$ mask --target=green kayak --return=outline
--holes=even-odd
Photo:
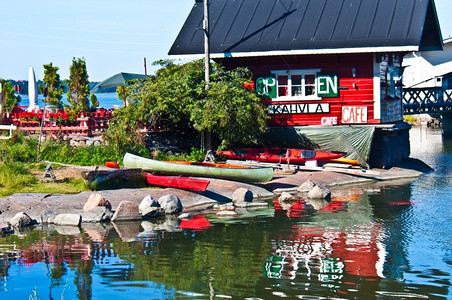
[[[269,167],[263,167],[253,168],[242,166],[226,164],[210,163],[187,162],[177,161],[178,162],[161,161],[145,158],[128,153],[126,153],[124,157],[123,162],[125,168],[140,168],[145,171],[154,172],[158,172],[165,175],[180,175],[206,177],[212,178],[225,179],[237,181],[254,182],[266,182],[272,180],[274,173],[273,168]]]

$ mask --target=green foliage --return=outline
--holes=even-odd
[[[17,162],[34,162],[36,158],[37,154],[37,145],[38,143],[36,139],[26,137],[23,132],[16,132],[10,140],[6,140],[0,141],[0,152],[1,150],[0,162],[8,163]]]
[[[44,101],[51,105],[56,105],[59,109],[63,108],[63,104],[61,100],[64,92],[64,83],[60,79],[60,75],[56,72],[60,69],[57,67],[52,65],[52,63],[44,64],[44,77],[43,79],[44,85],[40,85],[39,87],[42,93],[44,93],[44,89],[47,88],[47,96]]]
[[[30,174],[24,163],[18,162],[0,162],[0,196],[5,196],[17,191],[23,190],[24,187],[28,187],[32,185],[37,183],[37,179],[31,174]]]
[[[40,156],[42,160],[45,160],[67,164],[82,165],[104,165],[105,161],[118,161],[122,159],[122,155],[118,157],[114,148],[107,146],[96,146],[92,145],[85,147],[73,147],[64,143],[60,143],[50,140],[46,140],[41,147],[41,151]]]
[[[2,79],[0,79],[1,92],[0,95],[0,104],[3,112],[4,111],[10,112],[13,108],[20,100],[20,96],[19,96],[14,93],[14,89],[11,83],[6,81]]]
[[[91,108],[92,107],[98,107],[99,105],[99,103],[96,95],[95,94],[91,94],[90,97]]]
[[[70,76],[68,85],[69,89],[67,93],[67,99],[71,106],[73,112],[78,113],[83,112],[87,112],[89,108],[89,103],[88,99],[89,93],[89,84],[86,63],[84,59],[77,58],[73,58],[72,63],[70,67]]]
[[[41,192],[64,193],[75,193],[86,190],[82,179],[66,179],[62,182],[54,183],[39,183],[38,179],[31,174],[31,170],[38,170],[41,175],[46,165],[45,163],[35,164],[37,153],[37,140],[30,137],[26,137],[21,133],[12,137],[12,139],[0,141],[0,196],[4,196],[19,192]],[[64,164],[85,165],[104,165],[105,161],[109,160],[114,161],[121,161],[122,155],[118,157],[114,148],[107,146],[72,147],[67,144],[51,140],[47,140],[42,143],[40,157],[42,161],[48,161],[59,162]],[[54,169],[59,167],[54,163]]]
[[[230,145],[256,142],[259,135],[265,131],[267,117],[265,107],[260,103],[260,99],[254,91],[247,90],[243,85],[250,81],[251,73],[246,69],[239,69],[227,71],[217,64],[212,65],[210,89],[206,93],[204,77],[204,62],[200,60],[180,65],[167,60],[161,60],[153,64],[162,66],[154,76],[134,84],[124,87],[124,93],[121,97],[128,100],[129,105],[115,112],[114,119],[110,124],[107,136],[109,143],[124,152],[131,148],[144,145],[143,127],[152,130],[191,133],[195,134],[204,130],[208,130],[221,140],[221,145],[225,147]]]
[[[168,155],[164,153],[162,153],[158,151],[153,153],[153,158],[158,160],[169,161],[197,161],[199,162],[204,160],[205,156],[204,152],[200,149],[199,149],[192,147],[190,152],[179,155]]]
[[[127,91],[125,86],[119,86],[116,88],[116,92],[119,100],[122,100],[124,102],[124,106],[127,106]]]
[[[267,117],[266,110],[261,103],[261,99],[256,94],[243,87],[244,83],[250,79],[252,75],[247,69],[240,68],[230,71],[225,71],[222,67],[217,65],[213,70],[212,80],[204,103],[196,101],[195,108],[192,112],[191,119],[194,123],[194,127],[200,131],[207,130],[218,135],[222,142],[219,148],[225,148],[237,144],[244,145],[257,144],[259,135],[266,131]]]

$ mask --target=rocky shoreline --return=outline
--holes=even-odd
[[[94,223],[108,223],[119,224],[125,221],[138,220],[151,220],[155,217],[165,215],[177,225],[177,218],[189,218],[193,215],[213,210],[222,211],[217,215],[225,217],[240,217],[240,212],[235,209],[252,209],[267,208],[268,201],[284,193],[287,201],[287,193],[295,195],[300,186],[309,181],[332,190],[332,196],[347,194],[351,188],[360,188],[359,184],[383,182],[404,179],[410,180],[432,170],[419,160],[409,159],[399,166],[388,170],[364,170],[353,172],[347,170],[333,169],[307,169],[301,168],[295,172],[288,172],[284,170],[275,170],[275,177],[269,182],[261,184],[252,184],[216,179],[210,179],[210,184],[205,192],[194,192],[172,188],[160,189],[127,189],[107,190],[67,195],[59,194],[19,193],[0,199],[0,227],[4,233],[20,232],[29,225],[51,226],[70,226],[81,227],[90,226]],[[96,198],[95,203],[90,209],[86,209],[88,203],[92,202],[91,198]],[[146,209],[153,212],[143,213],[143,204],[147,200]],[[174,210],[170,211],[167,206]]]

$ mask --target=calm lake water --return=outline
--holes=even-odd
[[[97,93],[95,94],[98,100],[99,104],[99,106],[108,109],[113,108],[114,105],[118,105],[120,108],[123,104],[123,102],[117,98],[117,94],[115,93]],[[19,103],[20,106],[29,106],[29,99],[28,95],[20,95],[21,99]],[[38,95],[38,105],[42,108],[44,107],[44,103],[42,101],[43,98],[42,95]],[[62,99],[63,103],[67,103],[67,99],[66,94],[64,94]]]
[[[318,210],[307,210],[302,198],[289,211],[272,202],[268,209],[244,212],[241,219],[218,219],[209,213],[181,223],[172,218],[143,222],[101,226],[97,225],[85,226],[81,230],[73,228],[42,228],[25,232],[20,236],[11,236],[0,239],[0,299],[26,299],[35,293],[42,299],[250,299],[326,299],[408,299],[451,299],[452,247],[451,229],[452,225],[451,195],[452,140],[443,140],[440,132],[416,128],[411,130],[412,157],[419,158],[434,168],[434,172],[411,181],[403,181],[352,187],[345,193],[336,194],[330,203],[312,203]]]

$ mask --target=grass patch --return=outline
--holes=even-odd
[[[31,173],[41,172],[42,174],[43,170],[42,166],[36,169],[29,169],[25,164],[18,162],[11,164],[0,163],[0,197],[7,196],[16,193],[41,193],[64,194],[73,194],[89,190],[85,187],[83,179],[67,178],[63,180],[55,182],[45,182],[41,183],[39,179]]]
[[[34,185],[26,187],[14,192],[15,193],[21,192],[22,193],[33,193],[66,194],[75,194],[79,193],[83,191],[89,191],[89,189],[85,187],[84,182],[83,184],[83,179],[70,179],[72,180],[61,182],[56,182],[38,183]]]
[[[57,177],[57,182],[53,183],[49,182],[45,183],[40,183],[40,177],[43,173],[47,164],[41,161],[51,161],[55,163],[51,164],[55,172],[59,167],[58,163],[74,165],[89,166],[104,165],[106,161],[122,161],[122,154],[119,154],[117,150],[110,146],[100,146],[72,147],[66,141],[46,140],[41,144],[40,159],[41,163],[36,163],[38,143],[36,138],[24,136],[24,134],[19,132],[13,136],[10,140],[0,141],[0,197],[6,196],[16,193],[41,193],[64,194],[72,194],[90,190],[85,185],[83,179],[77,178],[72,178],[70,174],[63,180]],[[185,153],[175,156],[162,153],[153,153],[157,159],[164,160],[177,160],[202,161],[204,157],[204,152],[193,147],[189,153]],[[145,148],[140,148],[137,154],[146,157],[152,157],[151,152]]]
[[[38,183],[38,181],[27,169],[23,163],[19,162],[1,163],[0,161],[0,196],[4,196],[9,195],[16,192],[32,186]]]

